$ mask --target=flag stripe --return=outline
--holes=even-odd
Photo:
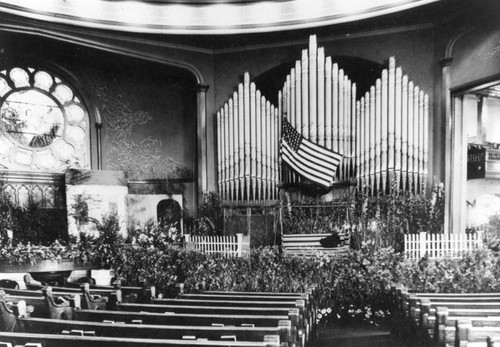
[[[303,146],[307,147],[312,151],[314,151],[314,154],[319,157],[323,158],[323,160],[330,162],[335,162],[333,163],[338,164],[342,158],[342,156],[333,152],[327,153],[320,147],[311,142],[304,139],[302,141]]]
[[[315,164],[323,167],[328,170],[332,170],[332,166],[335,167],[339,164],[339,161],[335,160],[325,160],[324,157],[318,156],[313,152],[307,151],[302,148],[297,151],[297,154],[301,155],[302,156],[311,161]]]
[[[309,171],[304,170],[300,167],[301,166],[296,164],[294,158],[288,157],[291,154],[283,152],[285,161],[291,167],[298,173],[308,179],[315,182],[328,187],[329,186],[331,185],[331,181],[328,180],[317,176],[313,174]]]
[[[328,180],[335,174],[335,170],[329,168],[321,167],[317,165],[310,161],[305,160],[298,155],[289,148],[287,143],[283,143],[285,151],[289,156],[295,160],[296,164],[300,164],[302,167],[306,168],[311,171],[313,171],[312,173],[319,177],[323,177],[323,178]]]

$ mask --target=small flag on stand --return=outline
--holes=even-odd
[[[301,136],[286,119],[283,119],[282,126],[281,152],[283,160],[295,171],[304,177],[325,187],[329,187],[333,184],[336,170],[343,156],[322,146],[313,143]]]

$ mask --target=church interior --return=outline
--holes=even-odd
[[[196,243],[195,228],[219,228],[198,217],[211,212],[206,199],[218,199],[226,225],[220,233],[254,245],[251,214],[260,216],[266,246],[284,242],[281,208],[289,202],[311,198],[331,204],[363,192],[373,200],[396,189],[423,198],[443,193],[443,235],[470,235],[482,230],[500,211],[500,4],[493,0],[275,0],[55,0],[35,2],[28,0],[0,0],[0,185],[3,193],[16,206],[31,204],[67,221],[63,231],[52,231],[51,240],[95,233],[103,215],[116,214],[120,237],[133,239],[133,231],[152,222],[173,221],[182,239]],[[10,240],[13,232],[0,223]],[[303,151],[308,159],[294,157]],[[301,346],[309,343],[305,334]]]

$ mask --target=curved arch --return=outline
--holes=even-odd
[[[200,70],[193,65],[184,61],[170,59],[163,57],[148,55],[141,51],[126,48],[117,44],[103,43],[96,40],[79,38],[72,35],[63,33],[62,30],[55,31],[38,27],[36,28],[28,28],[23,26],[0,23],[0,31],[25,34],[44,37],[64,42],[106,51],[153,62],[159,63],[187,70],[195,77],[198,83],[202,85],[206,84],[205,80]]]
[[[457,41],[464,36],[469,33],[476,29],[476,27],[474,26],[469,26],[462,27],[448,42],[445,49],[445,53],[444,57],[446,58],[453,57],[453,49]]]

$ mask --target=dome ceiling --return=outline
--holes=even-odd
[[[154,34],[196,34],[200,35],[237,34],[279,31],[338,24],[392,13],[438,1],[434,0],[293,0],[270,1],[250,0],[159,0],[137,1],[103,0],[46,0],[42,1],[24,0],[0,0],[0,12],[7,13],[39,20],[91,28]]]

